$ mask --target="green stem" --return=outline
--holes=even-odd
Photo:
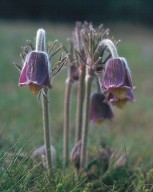
[[[90,102],[90,94],[91,90],[92,78],[92,74],[91,76],[88,68],[87,71],[87,72],[85,80],[85,97],[84,114],[83,128],[82,133],[82,143],[81,156],[81,160],[80,165],[81,163],[81,168],[82,170],[85,166],[86,160],[87,147],[88,131],[89,118]]]
[[[49,118],[48,100],[48,90],[47,88],[43,88],[42,100],[42,104],[43,118],[43,122],[44,136],[44,140],[46,149],[47,165],[49,173],[49,176],[53,175],[52,174],[52,161],[51,146],[51,135],[50,131]]]
[[[43,91],[42,98],[42,111],[43,121],[44,137],[45,146],[46,150],[47,164],[49,174],[50,178],[52,174],[52,162],[51,145],[51,137],[50,128],[49,121],[50,123],[49,117],[48,100],[48,90],[47,88],[43,88],[42,93]],[[36,51],[44,51],[46,47],[45,42],[45,30],[41,29],[40,28],[37,32],[36,41]]]
[[[82,65],[81,67],[79,79],[78,85],[78,89],[77,104],[77,110],[76,125],[76,142],[78,142],[81,138],[81,134],[82,122],[83,106],[84,91],[84,87],[85,71],[85,66]]]
[[[70,124],[70,111],[71,95],[72,81],[68,76],[68,79],[66,81],[66,88],[65,95],[64,110],[64,155],[63,153],[64,157],[64,161],[63,164],[65,168],[68,164],[69,154],[69,140]]]

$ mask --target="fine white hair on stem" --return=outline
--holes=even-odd
[[[118,57],[118,53],[116,47],[113,42],[109,39],[105,39],[100,42],[100,46],[106,46],[109,50],[113,58]]]
[[[36,51],[44,51],[46,46],[46,36],[45,38],[46,34],[46,33],[44,29],[39,29],[37,30],[36,41]]]

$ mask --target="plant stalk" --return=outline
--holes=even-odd
[[[64,161],[63,164],[65,168],[68,164],[69,154],[69,140],[70,124],[70,112],[71,96],[71,92],[72,84],[73,84],[72,80],[68,77],[66,81],[65,99],[64,106],[64,135],[63,133],[64,137],[64,148],[63,157]]]
[[[81,138],[81,133],[82,123],[83,107],[84,91],[84,87],[85,71],[85,66],[83,65],[81,65],[80,76],[79,75],[78,88],[77,103],[77,109],[76,124],[76,144]]]
[[[43,122],[44,136],[44,140],[46,149],[47,165],[49,173],[49,176],[53,175],[52,174],[52,161],[51,146],[51,137],[49,119],[49,115],[48,100],[48,90],[47,88],[43,88],[42,100],[42,104],[43,118]]]
[[[92,78],[93,78],[89,71],[89,69],[87,69],[87,73],[85,79],[85,97],[84,114],[83,124],[82,137],[82,142],[81,157],[80,166],[82,170],[84,168],[86,163],[87,147],[88,131],[89,118],[90,102],[90,96],[91,90]]]
[[[52,162],[51,145],[51,141],[50,124],[49,114],[48,101],[48,90],[47,88],[43,88],[42,91],[42,111],[43,121],[44,137],[44,141],[46,150],[47,164],[48,172],[50,178],[52,174]],[[45,36],[45,30],[41,29],[40,28],[37,32],[36,41],[36,51],[44,51],[46,47]]]

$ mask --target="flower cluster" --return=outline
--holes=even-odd
[[[90,116],[90,120],[96,123],[97,124],[101,123],[105,119],[111,119],[113,118],[113,114],[110,107],[111,104],[115,106],[120,109],[122,109],[128,101],[133,102],[134,100],[133,92],[134,88],[132,84],[132,80],[130,70],[128,66],[127,62],[124,58],[120,57],[115,57],[117,58],[112,58],[108,60],[105,66],[104,70],[104,74],[102,79],[100,79],[101,87],[103,93],[98,93],[93,95],[91,101]]]
[[[112,111],[111,104],[119,108],[123,108],[128,101],[133,102],[134,100],[133,92],[134,88],[132,82],[131,73],[127,62],[125,58],[119,57],[116,46],[117,42],[110,39],[109,36],[109,30],[104,28],[100,26],[98,28],[94,28],[93,25],[86,22],[80,26],[79,30],[75,31],[76,37],[79,37],[75,43],[77,45],[79,53],[79,57],[86,67],[86,78],[90,77],[93,81],[98,79],[100,88],[97,93],[93,94],[91,98],[90,103],[89,119],[97,124],[99,124],[106,119],[112,119],[114,115]]]
[[[105,119],[112,120],[114,116],[112,109],[112,105],[122,109],[128,101],[133,102],[134,98],[133,93],[134,87],[132,83],[131,73],[126,59],[118,56],[117,47],[116,49],[117,42],[109,38],[109,29],[104,29],[102,25],[95,29],[92,24],[86,22],[82,24],[78,22],[73,33],[72,40],[69,41],[69,48],[64,50],[68,53],[63,58],[63,54],[61,54],[60,59],[54,67],[51,66],[51,59],[62,47],[55,48],[57,41],[49,44],[46,49],[45,32],[42,28],[37,31],[36,42],[35,46],[30,46],[30,48],[24,50],[22,55],[23,63],[19,80],[19,86],[28,85],[33,94],[37,94],[40,90],[42,94],[43,126],[45,135],[44,139],[45,145],[33,153],[36,158],[40,156],[50,171],[50,176],[52,175],[51,170],[55,153],[51,146],[50,137],[49,112],[48,107],[48,89],[52,88],[51,79],[62,67],[66,63],[68,67],[68,74],[66,82],[64,105],[64,123],[63,130],[64,128],[63,157],[63,164],[65,167],[68,163],[69,151],[70,113],[71,105],[71,93],[74,82],[77,82],[77,110],[76,115],[77,119],[76,124],[76,143],[71,154],[71,160],[73,164],[78,171],[83,170],[86,166],[88,158],[87,147],[89,120],[94,123],[101,124]],[[124,156],[114,155],[115,159],[120,157],[117,166],[124,164]]]

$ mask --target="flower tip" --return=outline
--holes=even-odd
[[[121,100],[117,102],[116,102],[115,106],[119,109],[123,109],[125,106],[127,102],[128,101]]]
[[[126,104],[122,105],[116,105],[117,108],[121,110],[124,109],[125,105]]]
[[[45,31],[43,28],[39,28],[37,31],[37,33],[43,33],[44,35]]]
[[[126,95],[126,93],[128,89],[129,88],[117,88],[113,90],[114,95],[118,98],[120,99],[124,99]]]
[[[43,88],[38,85],[34,84],[33,84],[29,84],[29,87],[33,95],[37,94],[37,93]]]
[[[96,120],[96,125],[101,125],[104,121],[104,119],[100,119]]]

